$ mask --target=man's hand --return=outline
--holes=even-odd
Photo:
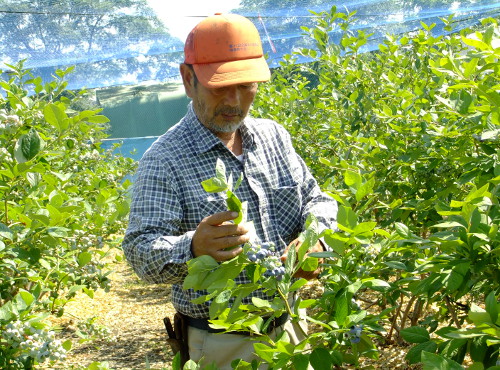
[[[292,276],[298,278],[303,278],[307,280],[311,280],[316,279],[319,275],[321,271],[320,266],[316,270],[312,271],[305,271],[300,269]],[[284,263],[286,261],[288,252],[291,247],[294,247],[297,253],[302,243],[297,239],[296,239],[290,243],[285,250],[283,256],[282,254],[281,259]],[[323,252],[324,250],[323,246],[319,240],[312,248],[309,248],[308,252]],[[319,264],[323,263],[323,259],[318,259]]]
[[[207,217],[202,220],[196,229],[192,239],[191,249],[194,256],[209,255],[219,262],[228,260],[233,258],[243,251],[242,247],[237,247],[249,241],[249,236],[247,234],[249,230],[242,224],[237,225],[228,221],[234,220],[238,216],[238,212],[225,211]]]

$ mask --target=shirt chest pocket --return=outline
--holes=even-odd
[[[226,202],[224,198],[219,194],[204,193],[206,194],[199,196],[197,203],[194,205],[195,209],[194,211],[199,213],[200,220],[204,218],[219,212],[222,212],[227,210]]]
[[[291,186],[286,186],[274,188],[272,191],[273,214],[280,236],[285,240],[291,239],[295,238],[302,228],[302,198],[299,187],[296,184]]]

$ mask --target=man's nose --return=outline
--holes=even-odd
[[[226,89],[224,99],[225,104],[229,106],[239,106],[240,102],[240,92],[237,86],[228,86]]]

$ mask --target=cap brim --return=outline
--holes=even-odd
[[[238,84],[256,82],[264,82],[270,80],[270,70],[264,57],[226,62],[205,64],[193,64],[194,70],[198,79],[205,87],[212,88],[222,87],[234,84]]]

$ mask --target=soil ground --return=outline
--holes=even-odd
[[[55,369],[85,369],[94,362],[106,363],[107,367],[94,367],[98,369],[170,369],[173,355],[166,341],[167,336],[163,324],[163,319],[166,315],[172,318],[175,311],[170,301],[170,287],[166,285],[148,285],[140,281],[126,262],[114,262],[113,272],[110,276],[112,283],[110,292],[97,291],[93,299],[84,294],[80,294],[66,306],[64,316],[56,323],[62,327],[62,335],[73,340],[74,345],[66,361]],[[380,350],[380,357],[377,361],[363,360],[359,369],[416,369],[405,364],[404,355],[408,349],[396,346],[383,346]],[[97,317],[97,323],[109,329],[116,340],[112,341],[98,340],[78,343],[77,328],[78,323],[93,317]],[[314,286],[306,286],[306,289],[314,290]],[[305,292],[306,295],[315,293]]]

